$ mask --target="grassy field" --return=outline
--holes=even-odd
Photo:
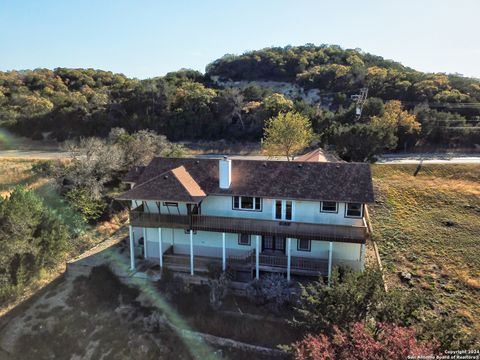
[[[389,286],[406,286],[425,293],[431,299],[434,312],[455,314],[462,319],[471,332],[480,333],[480,308],[478,304],[480,296],[480,165],[424,165],[415,177],[416,165],[374,165],[373,170],[376,199],[375,205],[370,209],[374,234],[386,272],[386,280]],[[413,275],[411,283],[402,283],[399,276],[400,272],[409,272]]]

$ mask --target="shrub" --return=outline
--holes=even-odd
[[[49,160],[44,160],[33,163],[31,167],[31,170],[34,175],[43,176],[52,176],[54,173],[55,165],[53,161]]]
[[[75,187],[66,193],[66,197],[72,206],[78,210],[83,216],[86,221],[94,221],[100,218],[103,214],[108,204],[102,199],[94,199],[88,190],[84,188]]]
[[[210,289],[209,296],[210,305],[214,311],[221,307],[223,303],[223,299],[228,295],[229,285],[230,281],[225,273],[221,273],[217,279],[209,279],[209,285]]]
[[[415,337],[416,333],[414,329],[410,328],[401,327],[390,324],[380,323],[375,332],[369,331],[364,323],[355,323],[352,327],[351,333],[346,333],[335,327],[332,339],[322,334],[316,335],[308,334],[302,341],[298,342],[293,345],[293,354],[295,360],[323,360],[332,359],[371,360],[402,360],[406,359],[410,356],[415,357],[433,355],[437,350],[437,345],[433,342],[420,343]]]
[[[163,291],[168,298],[172,299],[178,296],[188,295],[192,290],[191,285],[184,281],[184,279],[180,276],[176,276],[173,272],[166,268],[162,268],[162,274],[161,279],[158,283],[158,288]]]
[[[336,269],[332,272],[331,286],[327,286],[322,282],[311,282],[305,286],[301,285],[301,295],[296,309],[296,318],[295,323],[303,330],[311,332],[331,331],[334,325],[347,330],[353,323],[372,319],[377,321],[393,323],[409,327],[415,319],[417,311],[423,306],[423,299],[414,293],[394,291],[388,293],[384,291],[381,273],[375,270],[366,270],[362,273],[346,270],[342,274]]]
[[[445,316],[430,318],[423,322],[419,326],[420,330],[419,332],[422,339],[431,341],[434,340],[438,343],[440,351],[470,349],[474,347],[475,345],[480,343],[480,338],[478,334],[475,335],[466,333],[462,327],[460,320],[451,314]]]
[[[284,306],[292,301],[294,297],[294,292],[283,275],[277,274],[269,274],[258,280],[254,280],[247,285],[246,292],[247,298],[252,302],[258,305],[265,305],[273,312],[279,312]]]

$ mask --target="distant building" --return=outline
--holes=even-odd
[[[298,156],[293,160],[295,161],[312,162],[341,162],[343,161],[333,154],[321,148],[317,148],[317,149],[311,151],[303,155]]]

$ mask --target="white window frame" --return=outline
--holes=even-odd
[[[232,199],[232,210],[249,211],[262,212],[263,201],[261,197],[247,196],[244,197],[249,197],[253,199],[253,207],[252,209],[248,208],[243,208],[242,205],[242,196],[233,196]],[[235,198],[238,198],[238,207],[235,207]],[[256,206],[258,202],[260,205],[259,209],[256,209]]]
[[[307,252],[311,252],[312,240],[302,239],[297,239],[297,251]],[[301,240],[306,241],[308,241],[308,248],[306,249],[302,249],[300,246]]]
[[[295,221],[295,215],[296,205],[294,200],[290,200],[274,199],[272,205],[272,219],[278,221]],[[290,219],[286,219],[286,201],[290,201],[292,205],[292,218]],[[277,219],[276,216],[276,203],[277,201],[281,201],[281,219]]]
[[[320,212],[325,213],[338,213],[339,204],[338,202],[330,201],[322,201],[320,204]],[[323,208],[323,204],[326,202],[331,202],[335,203],[335,209],[334,211],[330,210],[324,210]]]
[[[238,236],[238,245],[243,246],[251,246],[251,235],[242,233],[239,233]],[[248,243],[242,243],[241,240],[242,235],[246,235],[248,238]]]
[[[356,218],[358,219],[363,218],[364,206],[364,204],[360,203],[345,203],[345,217],[348,218]],[[350,204],[356,204],[360,205],[360,215],[348,215],[348,213],[349,209],[348,209]]]

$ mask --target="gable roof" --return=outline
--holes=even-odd
[[[305,154],[299,156],[294,159],[294,161],[304,161],[309,162],[307,161],[328,162],[341,162],[341,160],[331,153],[328,152],[321,148],[317,148]]]
[[[362,163],[265,161],[255,160],[240,160],[232,159],[232,181],[229,189],[220,189],[218,171],[219,159],[179,158],[165,158],[159,157],[152,160],[137,178],[135,187],[118,197],[119,200],[144,200],[191,201],[186,199],[201,199],[199,190],[204,192],[204,196],[211,195],[255,196],[259,197],[303,200],[372,203],[374,199],[370,165]],[[184,176],[183,170],[175,170],[182,166],[190,177]],[[186,188],[191,189],[191,193]]]
[[[154,177],[149,180],[139,184],[121,195],[116,199],[120,200],[152,200],[175,201],[195,203],[206,197],[206,194],[183,166],[180,166],[165,172]]]

